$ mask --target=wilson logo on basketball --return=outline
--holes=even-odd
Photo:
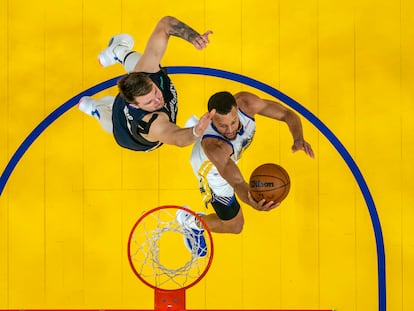
[[[250,186],[256,188],[268,188],[268,187],[272,188],[274,187],[274,183],[272,182],[264,182],[260,180],[251,180],[250,182]]]
[[[289,192],[290,188],[290,180],[289,176],[287,172],[284,168],[277,164],[273,163],[266,163],[257,167],[252,173],[249,180],[250,188],[250,193],[253,199],[257,202],[264,199],[267,201],[280,202],[285,199]]]

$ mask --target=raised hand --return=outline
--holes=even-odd
[[[206,48],[207,44],[210,42],[208,36],[213,33],[210,29],[203,34],[196,37],[192,40],[193,45],[197,48],[196,49],[202,50],[202,49]]]

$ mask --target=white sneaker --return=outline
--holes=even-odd
[[[126,53],[130,51],[134,45],[134,41],[133,37],[127,34],[119,34],[112,37],[109,42],[107,48],[100,52],[98,58],[100,63],[103,67],[107,67],[116,63],[117,62],[123,63]]]
[[[90,97],[89,96],[85,96],[81,98],[78,104],[78,109],[83,112],[98,119],[100,119],[100,114],[95,105],[96,101]]]
[[[197,218],[192,214],[185,211],[186,210],[179,209],[176,213],[176,219],[179,224],[184,228],[188,230],[192,230],[192,229],[200,231],[200,230],[204,230],[197,225]]]
[[[189,249],[191,253],[195,254],[199,257],[203,257],[207,255],[207,248],[206,241],[204,235],[204,229],[199,227],[197,224],[197,218],[192,214],[185,211],[186,210],[179,209],[176,213],[176,220],[184,230],[184,243],[188,250]],[[200,216],[205,214],[199,213]]]

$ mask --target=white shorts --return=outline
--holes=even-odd
[[[203,202],[207,205],[212,199],[214,196],[214,199],[222,203],[227,205],[234,196],[234,190],[232,186],[220,175],[215,166],[211,162],[205,161],[198,171],[198,175],[200,190],[203,196]]]

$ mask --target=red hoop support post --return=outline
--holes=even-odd
[[[185,299],[185,289],[169,290],[155,289],[154,298],[154,310],[161,311],[181,311],[186,310]]]

